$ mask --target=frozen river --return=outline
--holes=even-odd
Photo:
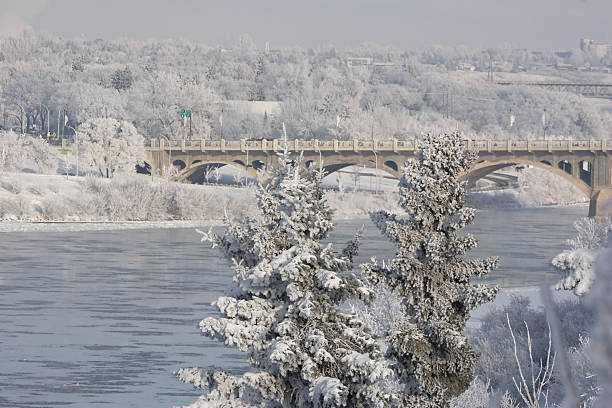
[[[149,229],[143,230],[28,233],[0,233],[0,407],[19,407],[98,406],[123,407],[169,407],[193,402],[200,393],[188,385],[180,383],[172,376],[172,371],[185,366],[220,366],[234,371],[243,368],[240,354],[198,334],[197,324],[202,317],[213,315],[211,304],[231,281],[231,271],[225,261],[218,259],[216,251],[202,245],[194,229]],[[555,278],[549,267],[549,259],[564,248],[564,239],[573,234],[572,221],[588,212],[585,207],[562,208],[552,208],[481,212],[472,230],[482,241],[475,255],[499,255],[502,264],[490,279],[494,282],[507,286],[527,286]],[[362,223],[366,223],[366,235],[358,262],[366,262],[371,256],[390,257],[394,251],[367,219],[338,222],[331,241],[344,243]]]

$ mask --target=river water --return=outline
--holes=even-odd
[[[196,327],[200,319],[215,314],[211,304],[231,282],[231,271],[216,251],[200,244],[198,234],[192,229],[149,229],[81,232],[24,232],[0,233],[0,407],[28,407],[89,406],[132,407],[168,407],[194,402],[200,393],[172,377],[172,371],[187,366],[218,366],[237,372],[244,368],[240,354],[200,335]],[[482,240],[474,255],[499,255],[502,263],[489,280],[504,286],[527,286],[555,279],[548,264],[552,256],[564,249],[564,240],[573,234],[572,222],[587,213],[586,207],[558,207],[504,211],[496,210],[479,212],[476,224],[469,229]],[[361,224],[366,224],[366,233],[358,262],[365,262],[373,255],[384,258],[393,256],[393,250],[367,219],[338,222],[330,241],[344,243]]]

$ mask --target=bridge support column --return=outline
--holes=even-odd
[[[590,200],[589,211],[589,217],[600,216],[612,216],[612,187],[608,187],[597,190],[594,190]]]
[[[164,151],[151,151],[151,159],[150,163],[151,169],[151,174],[156,175],[161,174],[162,170],[170,166],[170,159],[168,154]]]

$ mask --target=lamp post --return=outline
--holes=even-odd
[[[76,129],[68,125],[65,125],[65,127],[67,127],[72,130],[73,130],[75,137],[76,154],[76,175],[78,178],[79,172],[79,154],[78,135]]]

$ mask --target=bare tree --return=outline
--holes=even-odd
[[[527,342],[529,361],[528,370],[529,368],[529,381],[525,378],[525,374],[518,355],[519,352],[515,336],[508,315],[506,315],[508,327],[513,341],[515,362],[519,371],[520,381],[513,377],[514,384],[521,397],[528,408],[539,408],[542,401],[545,407],[548,407],[547,391],[545,392],[549,384],[553,371],[555,359],[554,354],[551,361],[551,343],[552,339],[549,325],[549,339],[547,355],[545,365],[541,360],[537,367],[533,359],[531,338],[529,328],[526,322],[524,322],[527,333]]]

